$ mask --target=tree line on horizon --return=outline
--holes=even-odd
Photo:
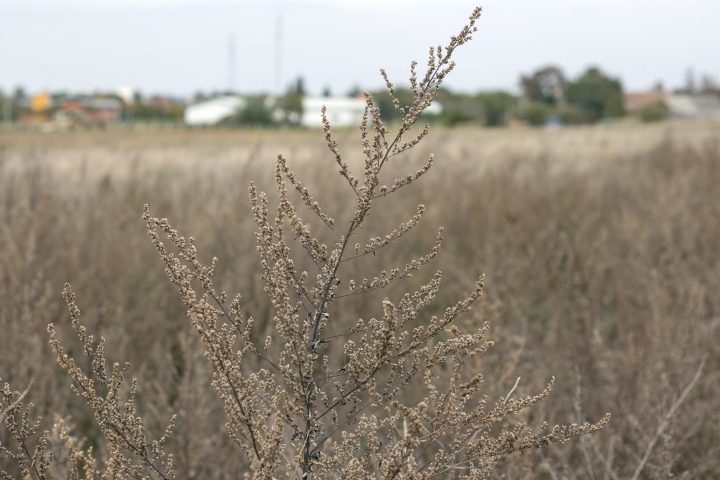
[[[514,122],[532,126],[592,124],[620,119],[627,115],[623,99],[623,86],[620,80],[604,72],[598,67],[590,67],[575,78],[568,78],[560,67],[547,65],[519,78],[520,94],[515,94],[507,90],[482,91],[475,93],[454,92],[444,87],[438,93],[437,101],[444,108],[441,114],[424,114],[426,118],[450,127],[463,124],[472,124],[490,127],[502,127]],[[298,126],[303,113],[303,98],[308,94],[302,76],[289,83],[284,95],[274,98],[267,94],[244,95],[245,107],[235,115],[221,122],[220,127],[267,127]],[[133,102],[127,103],[114,93],[97,93],[97,98],[115,98],[123,103],[121,121],[149,121],[182,122],[184,101],[158,95],[145,97],[137,91]],[[0,105],[4,121],[17,121],[28,107],[29,95],[19,86],[11,95],[0,92]],[[372,94],[385,122],[399,122],[400,118],[392,103],[392,99],[385,90],[372,90]],[[669,117],[669,109],[661,100],[641,108],[637,115],[640,121],[659,121]],[[690,71],[685,87],[674,91],[678,93],[707,93],[720,95],[720,86],[704,77],[701,87],[697,87]],[[198,92],[192,97],[195,103],[226,95],[239,95],[236,91],[209,93]],[[399,101],[404,105],[412,101],[412,91],[405,87],[398,87],[394,90]],[[50,97],[58,101],[71,96],[64,92],[54,92]],[[352,97],[363,95],[360,87],[354,87],[346,95]],[[331,96],[330,87],[324,87],[322,96]],[[663,90],[662,84],[657,84],[655,90]]]
[[[621,81],[604,72],[599,67],[590,67],[576,78],[568,78],[559,67],[550,65],[538,69],[531,74],[520,76],[520,95],[505,90],[481,91],[473,94],[456,92],[441,87],[436,100],[444,107],[442,113],[433,115],[426,113],[425,117],[446,126],[466,124],[482,125],[488,127],[501,127],[516,122],[532,126],[541,126],[551,124],[590,124],[612,121],[623,118],[626,114]],[[267,95],[256,95],[248,97],[245,109],[236,116],[225,121],[226,125],[260,125],[265,126],[298,124],[303,111],[302,99],[306,94],[303,78],[299,77],[289,85],[284,95],[271,104],[265,101]],[[400,114],[393,106],[393,99],[382,89],[371,91],[375,104],[379,107],[384,122],[401,122]],[[661,100],[644,108],[637,114],[640,121],[659,121],[669,117],[669,109]],[[394,92],[401,104],[410,104],[414,94],[409,88],[397,87]],[[354,98],[362,94],[360,87],[354,87],[346,95]],[[707,87],[709,93],[720,94],[720,90],[714,83]],[[282,115],[273,115],[272,109],[281,109]],[[331,96],[330,90],[327,86],[322,95]],[[680,88],[679,93],[695,93]]]

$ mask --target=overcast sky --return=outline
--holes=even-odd
[[[181,95],[225,89],[230,85],[242,92],[274,92],[277,84],[275,58],[278,17],[282,17],[281,86],[302,74],[311,93],[320,93],[326,85],[335,93],[344,93],[355,85],[368,90],[383,85],[378,70],[384,66],[397,86],[407,83],[409,63],[414,59],[424,65],[429,45],[443,44],[463,26],[476,3],[456,0],[347,0],[263,1],[233,0],[0,0],[0,88],[7,91],[21,85],[29,92],[83,88],[113,90],[121,86],[133,86],[146,94],[165,93]],[[683,86],[687,70],[692,68],[698,77],[707,74],[720,81],[720,0],[480,0],[483,11],[474,40],[457,52],[457,67],[446,83],[451,89],[469,92],[492,89],[517,90],[519,76],[547,64],[557,64],[572,78],[592,64],[621,79],[627,90],[645,90],[662,81],[667,88]],[[229,73],[229,44],[233,36],[236,54],[234,74]]]

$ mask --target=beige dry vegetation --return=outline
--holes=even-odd
[[[468,128],[436,131],[396,169],[435,153],[438,167],[394,201],[394,208],[375,212],[375,230],[363,232],[369,237],[396,227],[422,203],[429,205],[417,234],[398,240],[399,249],[378,253],[379,262],[405,261],[428,251],[439,225],[445,227],[446,242],[435,266],[444,272],[444,286],[434,304],[439,308],[465,298],[478,275],[485,273],[485,298],[465,322],[492,325],[488,337],[496,344],[469,368],[486,376],[485,394],[500,399],[521,376],[516,395],[541,392],[552,375],[558,377],[551,397],[531,409],[523,420],[570,424],[599,419],[609,410],[614,420],[602,431],[565,446],[507,458],[495,470],[507,478],[632,478],[654,478],[685,475],[689,478],[720,477],[720,418],[717,411],[720,331],[720,194],[720,124],[673,124],[548,130],[485,130]],[[173,412],[178,417],[169,449],[182,478],[223,478],[224,472],[242,471],[244,463],[220,426],[225,423],[224,407],[207,383],[212,371],[151,245],[140,217],[143,203],[173,220],[176,229],[196,235],[200,254],[219,257],[216,282],[224,291],[243,292],[242,311],[256,315],[255,336],[265,338],[271,311],[259,275],[246,189],[251,178],[262,181],[258,188],[270,191],[276,153],[283,152],[321,203],[343,206],[353,199],[337,186],[332,157],[315,132],[210,131],[154,134],[111,132],[4,136],[0,177],[0,333],[0,372],[15,389],[24,390],[44,419],[43,430],[63,416],[72,433],[90,447],[104,444],[90,412],[72,392],[47,343],[45,326],[52,322],[66,342],[74,336],[60,291],[67,280],[79,294],[84,323],[95,336],[108,338],[107,357],[132,363],[129,375],[141,380],[136,404],[151,432],[160,435]],[[349,318],[370,318],[379,301],[399,289],[344,304]],[[355,132],[340,132],[340,145],[353,145]],[[4,458],[0,457],[0,468],[11,469]],[[50,439],[61,445],[56,431]],[[358,265],[359,273],[373,265]],[[0,441],[9,441],[3,429]]]
[[[513,397],[542,393],[552,375],[557,379],[551,396],[515,417],[535,427],[545,420],[554,425],[597,421],[610,411],[614,419],[604,430],[560,446],[503,457],[493,475],[505,478],[720,478],[720,418],[716,406],[720,393],[720,293],[720,124],[669,123],[541,130],[489,130],[469,128],[436,131],[403,158],[389,164],[389,179],[421,167],[433,152],[437,166],[405,192],[400,189],[387,206],[377,206],[362,238],[384,235],[412,216],[421,202],[428,207],[414,234],[352,266],[352,278],[374,273],[378,265],[400,265],[431,250],[439,225],[444,227],[445,244],[433,267],[443,271],[443,285],[427,314],[435,314],[469,296],[478,277],[485,273],[485,295],[458,324],[471,332],[488,320],[494,348],[467,360],[466,374],[484,373],[483,391],[493,402],[508,394],[521,376]],[[172,414],[178,415],[166,451],[174,453],[174,469],[179,478],[225,478],[228,472],[243,472],[248,463],[221,427],[227,422],[223,405],[209,384],[213,369],[160,262],[141,218],[143,204],[150,204],[153,213],[171,219],[177,231],[195,237],[201,262],[219,258],[215,280],[218,290],[243,293],[239,310],[256,319],[251,334],[260,343],[271,330],[272,308],[263,287],[253,235],[256,227],[247,197],[248,182],[255,180],[259,190],[272,191],[276,156],[280,152],[321,204],[331,206],[335,219],[353,217],[354,194],[337,181],[336,164],[317,131],[194,131],[147,133],[4,134],[0,170],[0,374],[16,390],[25,391],[47,429],[62,418],[82,448],[103,448],[104,438],[85,403],[73,393],[47,342],[46,324],[53,323],[69,354],[81,359],[82,344],[77,343],[61,293],[66,281],[72,283],[87,331],[107,339],[106,354],[111,361],[132,362],[127,376],[140,379],[135,405],[153,439],[163,434]],[[348,323],[382,315],[381,301],[426,284],[432,273],[426,270],[401,285],[349,299],[341,306]],[[356,131],[341,131],[336,134],[351,170],[362,170],[363,158]],[[428,394],[417,385],[402,391],[403,400],[416,404]],[[61,428],[50,433],[49,443],[62,453]],[[0,468],[14,473],[10,462],[0,454]],[[311,269],[310,259],[298,260],[298,270]],[[9,444],[8,432],[0,429],[0,443]]]

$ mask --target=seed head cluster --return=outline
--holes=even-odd
[[[271,334],[261,341],[253,332],[254,318],[243,315],[240,295],[231,300],[213,283],[218,259],[207,265],[199,260],[194,239],[181,236],[166,219],[154,218],[146,205],[144,212],[148,233],[184,303],[190,323],[199,336],[214,371],[212,384],[225,407],[227,433],[247,457],[248,479],[375,479],[486,478],[500,457],[556,443],[600,429],[608,422],[608,417],[595,424],[547,427],[544,423],[534,432],[523,422],[513,423],[507,418],[546,399],[555,379],[538,395],[515,399],[509,395],[493,402],[483,394],[484,376],[462,371],[469,359],[483,353],[490,345],[487,322],[465,332],[456,321],[482,296],[482,276],[467,297],[433,315],[426,312],[437,296],[443,275],[438,271],[425,284],[393,301],[386,297],[378,305],[375,319],[343,319],[343,299],[380,290],[411,276],[438,256],[444,236],[441,228],[429,252],[404,264],[381,268],[367,278],[349,278],[345,266],[400,242],[421,221],[426,205],[419,205],[414,216],[383,236],[363,238],[362,230],[377,202],[422,178],[433,166],[432,155],[422,167],[387,183],[383,173],[390,160],[417,146],[430,132],[427,124],[415,135],[410,132],[436,97],[444,80],[456,65],[450,60],[455,50],[471,39],[482,9],[474,9],[466,26],[444,47],[430,48],[426,74],[420,79],[412,62],[410,83],[414,98],[412,105],[401,105],[385,70],[380,70],[401,120],[394,135],[383,123],[379,109],[367,92],[360,130],[364,166],[362,174],[355,176],[344,160],[323,107],[324,138],[354,199],[354,208],[346,222],[337,222],[302,183],[281,154],[274,168],[278,205],[272,216],[267,195],[250,184],[249,198],[257,229],[256,240],[264,292],[271,302]],[[101,472],[88,452],[79,451],[64,424],[58,424],[76,474],[81,463],[88,478],[174,478],[173,457],[162,449],[172,432],[174,416],[161,439],[148,441],[144,424],[133,408],[138,383],[133,380],[126,401],[118,400],[127,365],[106,366],[103,338],[96,344],[80,322],[80,312],[69,284],[64,292],[74,328],[91,363],[92,374],[84,373],[64,350],[50,324],[50,342],[59,363],[72,378],[74,391],[88,402],[109,445],[110,459]],[[2,395],[6,423],[20,446],[14,454],[27,474],[33,468],[40,479],[51,458],[41,443],[31,456],[22,451],[23,440],[36,433],[22,409],[22,395],[5,386]],[[301,217],[291,195],[297,195],[315,223]],[[293,247],[309,259],[312,273],[302,269]],[[423,393],[419,397],[404,394],[412,383]],[[316,226],[325,230],[322,236],[313,231]]]

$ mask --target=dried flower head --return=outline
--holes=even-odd
[[[256,240],[264,288],[272,306],[272,334],[259,339],[253,332],[254,318],[244,318],[239,295],[229,302],[225,293],[216,289],[214,279],[218,258],[207,265],[199,260],[194,239],[181,236],[166,219],[152,217],[146,205],[143,215],[148,233],[186,307],[190,325],[198,333],[214,371],[212,383],[225,408],[227,433],[244,453],[253,479],[364,478],[382,479],[481,478],[488,476],[499,457],[556,443],[603,428],[609,416],[594,424],[530,428],[522,421],[514,423],[508,418],[548,398],[554,378],[538,396],[512,397],[512,392],[493,402],[483,393],[484,376],[463,370],[469,359],[483,353],[493,343],[487,340],[487,322],[466,330],[457,321],[482,295],[484,278],[480,277],[467,297],[433,315],[428,308],[436,299],[443,275],[438,271],[425,284],[394,299],[384,298],[377,306],[377,317],[367,319],[347,318],[342,308],[344,299],[383,289],[413,275],[439,255],[443,239],[442,227],[427,253],[407,262],[378,267],[375,274],[364,278],[350,278],[348,265],[402,241],[420,223],[426,206],[421,204],[412,217],[384,235],[365,238],[362,231],[372,211],[389,200],[385,198],[421,179],[434,166],[432,154],[423,165],[388,183],[384,177],[389,160],[414,148],[429,134],[429,124],[413,135],[410,131],[437,96],[442,83],[454,67],[452,53],[471,39],[482,10],[476,7],[463,29],[444,47],[430,48],[426,74],[418,78],[416,61],[411,63],[412,104],[402,106],[385,71],[381,71],[395,108],[403,117],[394,135],[383,123],[380,110],[367,92],[360,133],[364,164],[362,174],[353,174],[343,158],[323,107],[324,138],[354,199],[354,209],[347,219],[338,222],[293,172],[286,158],[279,154],[274,172],[279,206],[271,217],[267,195],[249,185],[250,204],[257,227]],[[101,475],[90,455],[79,451],[63,423],[57,425],[73,460],[72,474],[77,476],[77,462],[85,463],[87,476],[174,479],[173,457],[163,450],[174,424],[174,416],[160,439],[149,441],[144,423],[134,408],[138,383],[133,379],[126,399],[119,399],[127,365],[106,365],[103,337],[97,344],[82,325],[74,294],[68,284],[63,293],[69,308],[73,327],[92,366],[87,374],[64,351],[51,323],[47,329],[58,362],[72,378],[74,391],[88,402],[107,441],[110,456]],[[19,444],[37,431],[16,416],[22,407],[20,395],[4,387],[5,419]],[[44,434],[34,455],[12,452],[26,469],[36,468],[39,479],[51,458],[45,455]],[[315,271],[303,271],[291,245],[299,245]],[[312,222],[302,217],[292,199],[295,194],[311,214]]]

